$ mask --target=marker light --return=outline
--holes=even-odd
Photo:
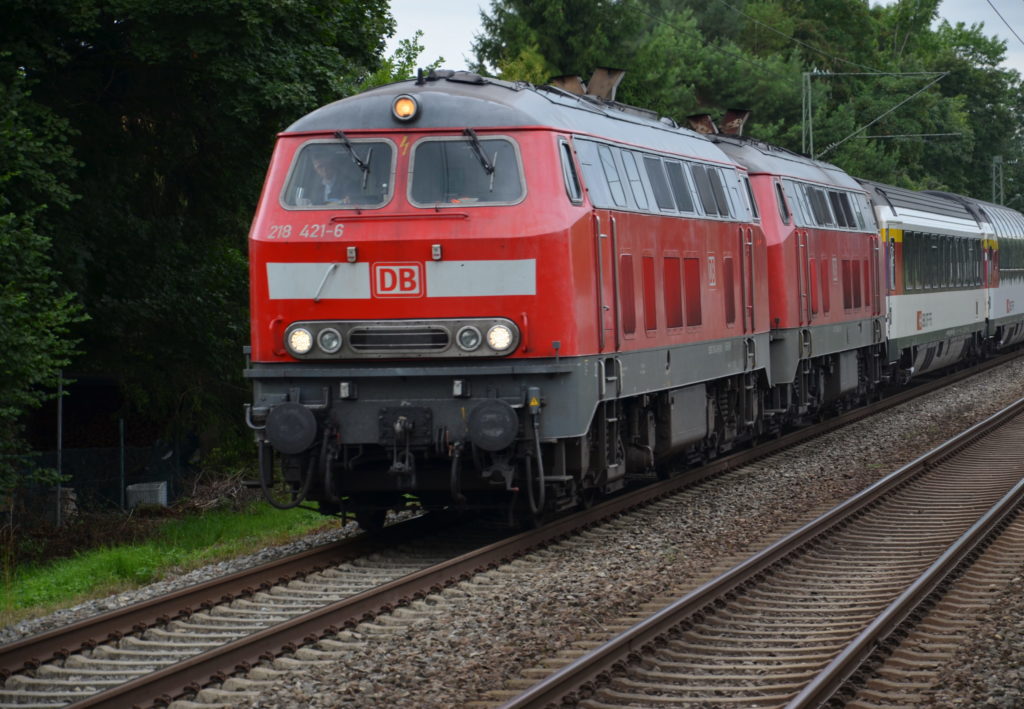
[[[508,349],[513,343],[513,334],[511,329],[505,325],[499,324],[491,327],[487,333],[487,343],[495,352],[502,352]]]
[[[464,326],[456,333],[456,342],[461,349],[468,352],[475,350],[482,344],[483,339],[481,333],[476,327],[470,326]]]
[[[401,121],[409,121],[416,117],[418,110],[418,103],[412,96],[406,95],[400,95],[393,101],[392,108],[393,117]]]
[[[317,342],[321,350],[329,354],[333,354],[340,350],[343,341],[340,333],[335,328],[325,328],[318,333],[317,338]]]
[[[303,355],[308,353],[312,348],[313,342],[313,338],[309,330],[302,328],[297,328],[288,333],[287,343],[290,350],[295,354]]]

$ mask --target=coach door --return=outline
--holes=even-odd
[[[613,215],[606,211],[595,211],[594,218],[596,284],[596,322],[600,323],[598,330],[598,352],[618,351],[620,345],[619,339],[618,268],[617,256],[618,250],[617,220]]]

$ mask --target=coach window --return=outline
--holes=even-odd
[[[918,290],[918,275],[914,266],[914,240],[913,233],[904,231],[903,236],[902,250],[903,262],[903,290],[908,291]],[[893,283],[896,282],[894,278]]]
[[[675,206],[666,176],[664,167],[661,159],[649,156],[644,156],[643,160],[646,171],[653,190],[654,196],[659,209],[666,211],[675,211]]]
[[[630,151],[626,150],[621,150],[621,156],[625,171],[630,184],[631,190],[637,205],[642,210],[646,210],[650,207],[644,186],[637,167],[634,154]]]
[[[501,137],[478,137],[474,134],[466,136],[427,138],[421,139],[415,145],[410,166],[409,198],[414,205],[423,207],[452,206],[462,207],[489,204],[516,204],[525,197],[525,188],[518,148],[511,140]]]
[[[578,205],[582,203],[582,190],[581,185],[572,156],[572,151],[568,143],[563,140],[559,140],[561,163],[567,194],[571,202]]]
[[[598,145],[598,153],[604,174],[606,178],[610,191],[612,199],[617,207],[625,207],[627,203],[624,191],[611,149],[605,145]]]
[[[390,141],[380,140],[350,139],[345,142],[334,140],[316,140],[305,143],[297,153],[280,199],[282,206],[292,209],[361,209],[381,207],[391,199],[394,181],[394,147]]]
[[[677,209],[681,212],[693,213],[695,210],[691,189],[682,164],[678,162],[670,161],[666,161],[666,169]]]

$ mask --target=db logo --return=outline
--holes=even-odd
[[[411,263],[379,263],[372,266],[373,296],[378,297],[418,297],[423,295],[423,271],[421,263],[409,262]]]

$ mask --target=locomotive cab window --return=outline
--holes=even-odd
[[[506,205],[521,202],[525,195],[525,187],[518,148],[512,140],[501,137],[479,137],[471,132],[464,136],[422,139],[415,144],[410,165],[409,199],[414,205],[423,207],[446,206]]]
[[[582,189],[579,177],[577,173],[570,146],[565,140],[559,140],[559,150],[564,180],[568,197],[573,204],[581,204],[583,198]]]
[[[393,189],[395,152],[392,142],[383,140],[347,139],[343,140],[320,140],[307,142],[297,153],[281,196],[281,202],[286,208],[309,209],[363,209],[380,207],[390,201]]]

